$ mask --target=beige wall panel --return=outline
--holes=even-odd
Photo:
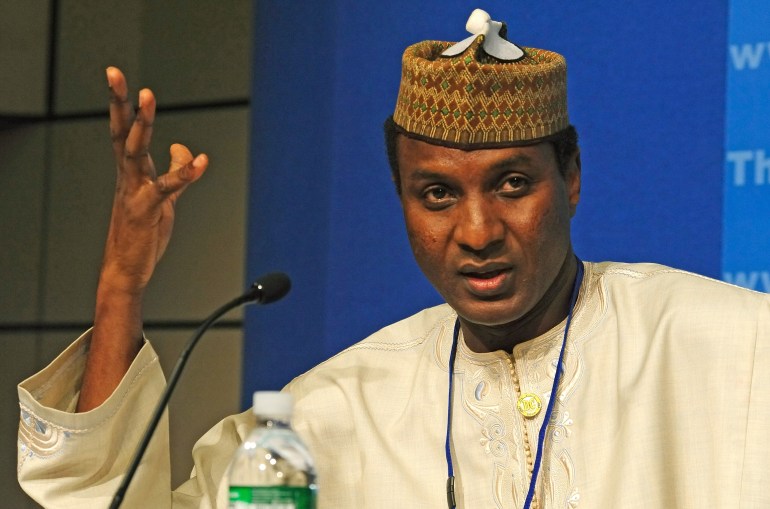
[[[162,114],[156,118],[153,157],[160,169],[168,165],[167,147],[174,141],[185,141],[195,151],[205,150],[212,160],[209,172],[183,195],[178,203],[174,237],[156,273],[146,297],[145,316],[148,320],[167,319],[201,319],[216,307],[238,294],[244,287],[244,269],[248,119],[248,107]],[[49,234],[47,239],[46,288],[43,314],[47,321],[89,321],[92,317],[95,286],[98,274],[114,185],[114,169],[108,138],[106,121],[74,121],[57,123],[53,132],[53,138],[49,212]]]
[[[0,131],[0,159],[2,166],[0,170],[0,254],[0,279],[4,288],[0,292],[0,322],[30,322],[39,318],[39,273],[41,254],[44,202],[44,185],[47,127],[43,125],[32,125]]]
[[[49,33],[50,0],[27,0],[14,2],[8,1],[0,3],[0,114],[13,115],[41,115],[46,112],[47,100],[47,80]]]
[[[57,357],[85,331],[77,329],[70,332],[60,331],[47,331],[40,334],[40,344],[36,358],[35,373],[48,365]]]
[[[2,361],[2,369],[0,369],[0,448],[0,492],[2,496],[1,507],[24,509],[39,507],[21,490],[16,480],[16,463],[17,435],[19,416],[19,409],[16,385],[24,379],[33,374],[36,368],[36,346],[39,340],[34,333],[0,333],[0,357]]]
[[[183,194],[178,202],[174,236],[148,290],[145,302],[145,317],[150,320],[173,319],[201,320],[216,308],[240,294],[244,289],[245,235],[247,192],[248,107],[166,114],[155,122],[155,159],[158,164],[167,164],[168,157],[164,152],[173,141],[184,141],[194,152],[205,151],[210,159],[210,166],[203,178]],[[240,312],[234,311],[229,317],[241,316]]]
[[[228,415],[239,412],[241,373],[242,332],[238,330],[224,330],[212,329],[204,336],[189,359],[185,370],[170,403],[170,421],[172,456],[172,484],[175,488],[188,479],[193,465],[191,454],[193,445],[207,430]],[[147,334],[158,354],[165,372],[168,377],[184,344],[188,341],[191,332],[176,332],[147,330]]]
[[[250,85],[251,1],[207,2],[133,0],[129,1],[61,0],[59,48],[57,67],[56,112],[64,113],[102,109],[104,105],[101,99],[105,89],[104,68],[109,65],[122,67],[131,85],[151,87],[165,104],[195,103],[248,98]]]
[[[47,210],[48,235],[44,238],[46,257],[44,265],[45,291],[43,302],[43,320],[48,321],[91,321],[93,313],[94,291],[98,275],[114,189],[115,167],[110,145],[107,120],[64,121],[51,124],[51,161]]]
[[[0,321],[91,322],[94,296],[114,187],[115,177],[106,116],[102,119],[61,121],[0,131],[0,207],[1,219],[0,279],[7,290],[0,293]],[[132,99],[141,85],[155,89],[161,106],[246,99],[249,93],[251,1],[237,0],[228,3],[136,0],[59,0],[55,105],[55,114],[106,111],[107,92],[104,67],[119,65],[128,75]],[[168,144],[180,141],[208,153],[212,161],[209,173],[180,199],[174,238],[146,298],[146,317],[150,320],[198,320],[243,290],[247,185],[248,107],[159,114],[152,154],[162,172],[166,170]],[[171,404],[172,462],[175,485],[189,477],[192,444],[222,417],[237,411],[240,399],[242,330],[215,330],[198,346]],[[0,7],[0,114],[44,114],[46,105],[50,1],[33,0]],[[18,414],[16,384],[54,359],[81,331],[0,335],[0,389],[0,402],[7,411],[0,419],[0,436],[6,452],[15,450]],[[0,455],[0,489],[4,506],[26,509],[38,506],[22,494],[15,481],[15,454]],[[149,331],[167,371],[192,331]]]
[[[158,92],[160,99],[172,104],[183,102],[193,103],[248,98],[250,94],[252,0],[230,0],[226,2],[191,2],[184,0],[168,0],[161,2],[147,0],[145,4],[143,28],[144,32],[141,67],[142,77]]]
[[[59,0],[59,15],[57,49],[55,112],[59,114],[85,111],[106,110],[107,85],[104,69],[110,65],[118,66],[128,75],[130,83],[139,78],[140,56],[143,38],[148,35],[142,25],[145,0]]]

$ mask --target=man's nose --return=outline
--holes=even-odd
[[[495,209],[493,203],[483,197],[465,197],[459,207],[458,221],[455,228],[455,240],[461,248],[483,258],[494,255],[496,251],[503,244],[505,233],[504,220]]]

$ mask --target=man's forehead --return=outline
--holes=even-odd
[[[470,162],[480,165],[490,170],[514,169],[518,167],[525,167],[534,164],[549,164],[555,161],[554,152],[550,142],[539,141],[519,146],[469,149],[460,149],[413,138],[400,134],[397,138],[397,153],[400,166],[410,167],[417,177],[428,177],[436,166],[445,167],[456,166],[463,167]]]

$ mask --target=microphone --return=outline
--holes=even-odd
[[[279,272],[272,272],[262,276],[253,283],[251,289],[243,295],[249,299],[245,302],[255,301],[258,304],[266,305],[279,300],[285,296],[289,291],[291,287],[291,283],[289,278],[285,273]]]
[[[278,301],[288,293],[291,287],[290,278],[283,272],[272,272],[262,276],[255,281],[247,292],[223,305],[212,313],[197,329],[183,349],[169,379],[166,387],[157,404],[153,415],[149,422],[144,435],[136,451],[131,464],[121,484],[117,490],[111,502],[110,509],[116,509],[120,507],[130,484],[166,407],[183,369],[193,349],[206,330],[222,316],[236,307],[252,302],[263,305]]]

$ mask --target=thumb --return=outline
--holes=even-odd
[[[208,165],[208,157],[204,154],[200,154],[194,158],[191,152],[186,146],[179,144],[173,144],[170,148],[171,161],[169,167],[169,171],[157,178],[157,183],[161,191],[165,193],[173,193],[181,190],[191,183],[199,179],[205,171]]]

